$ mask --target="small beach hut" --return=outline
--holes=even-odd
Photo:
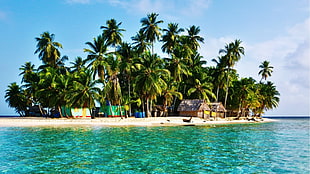
[[[217,117],[224,118],[225,116],[225,112],[227,112],[227,111],[221,102],[215,102],[213,103],[209,103],[210,111],[211,114],[209,114],[213,117]]]
[[[187,100],[182,100],[179,106],[178,107],[177,111],[178,111],[180,116],[190,116],[204,118],[209,118],[209,116],[206,111],[210,111],[210,109],[208,105],[205,101],[206,100],[200,99],[185,99]]]

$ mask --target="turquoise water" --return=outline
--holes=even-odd
[[[121,128],[97,127],[65,127],[61,128],[49,127],[0,127],[0,172],[7,173],[306,173],[310,173],[309,119],[279,119],[278,123],[222,125],[199,127],[125,127]]]

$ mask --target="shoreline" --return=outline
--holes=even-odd
[[[161,117],[139,118],[132,118],[134,117],[126,118],[115,117],[111,118],[95,118],[97,119],[83,118],[76,119],[68,118],[53,118],[31,117],[16,117],[14,118],[0,118],[0,127],[46,127],[55,126],[59,127],[82,126],[91,126],[114,127],[142,127],[165,126],[200,126],[234,124],[252,124],[263,123],[274,122],[275,120],[269,118],[265,118],[261,121],[236,120],[225,120],[223,119],[215,121],[207,121],[203,119],[196,117],[192,118],[191,122],[183,122],[183,119],[187,119],[190,117]]]

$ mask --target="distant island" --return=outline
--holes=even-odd
[[[219,51],[218,57],[210,59],[216,66],[207,66],[207,61],[199,52],[200,44],[204,43],[204,38],[199,35],[201,27],[193,25],[183,29],[176,23],[168,23],[166,28],[159,27],[165,22],[159,19],[159,14],[151,13],[141,20],[141,26],[139,31],[132,37],[130,42],[123,41],[123,33],[125,29],[120,28],[122,23],[113,19],[107,20],[105,25],[101,26],[102,33],[85,44],[84,52],[88,54],[87,57],[77,57],[73,60],[67,56],[61,54],[62,44],[55,41],[55,35],[48,32],[44,32],[35,38],[37,44],[34,53],[43,63],[39,65],[33,65],[30,60],[20,67],[21,83],[14,82],[8,85],[5,97],[6,102],[21,116],[72,117],[73,108],[87,108],[92,116],[96,115],[129,117],[131,116],[142,117],[163,116],[179,114],[178,108],[183,100],[188,100],[190,104],[195,100],[203,101],[198,105],[207,104],[202,110],[203,117],[210,119],[215,116],[211,114],[218,112],[213,103],[218,103],[222,105],[224,114],[219,117],[259,117],[266,111],[277,107],[279,103],[279,94],[274,83],[266,79],[272,75],[273,68],[268,60],[264,61],[259,65],[257,72],[262,78],[258,81],[251,77],[239,77],[235,66],[246,53],[241,40],[237,39],[225,45]],[[154,47],[161,46],[162,52],[156,53]]]

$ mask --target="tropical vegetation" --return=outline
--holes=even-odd
[[[207,66],[207,61],[199,52],[200,44],[204,43],[204,39],[200,34],[200,27],[193,25],[188,28],[180,28],[178,23],[168,23],[167,28],[162,29],[163,20],[159,20],[159,13],[151,13],[141,20],[141,28],[132,38],[131,42],[123,41],[123,34],[126,30],[121,28],[121,23],[113,19],[107,20],[105,26],[101,26],[102,32],[90,41],[85,43],[84,52],[88,54],[85,58],[76,57],[72,62],[68,62],[69,57],[61,55],[62,44],[55,41],[55,35],[44,31],[40,36],[35,38],[37,43],[35,53],[43,63],[39,65],[34,65],[30,61],[21,66],[20,71],[21,81],[20,85],[15,82],[8,85],[5,97],[9,107],[15,108],[16,112],[23,116],[29,115],[28,111],[30,106],[39,106],[42,115],[48,114],[47,110],[58,110],[61,114],[61,107],[85,107],[92,108],[104,105],[124,106],[129,114],[134,110],[146,111],[146,116],[150,116],[153,106],[160,105],[167,111],[175,112],[178,105],[182,99],[203,99],[209,102],[223,102],[227,109],[234,112],[239,116],[251,115],[261,115],[264,111],[276,108],[279,103],[279,94],[273,82],[267,80],[273,71],[269,61],[265,61],[259,66],[261,79],[258,83],[253,77],[240,77],[234,68],[236,63],[240,61],[246,53],[241,40],[237,39],[225,45],[223,49],[219,49],[219,56],[212,59],[216,66]],[[154,53],[157,45],[161,48],[162,52]]]

